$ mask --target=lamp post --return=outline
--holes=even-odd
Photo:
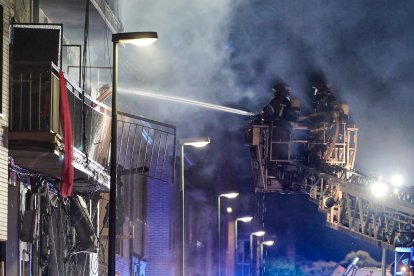
[[[265,274],[261,272],[264,272],[264,262],[263,253],[264,245],[268,246],[272,246],[274,243],[274,241],[272,240],[267,240],[260,243],[260,262],[259,267],[260,275]]]
[[[237,262],[238,244],[238,223],[239,221],[247,223],[248,222],[252,221],[253,217],[251,216],[244,216],[246,217],[242,217],[236,218],[235,223],[235,269],[234,267],[236,276],[237,274]]]
[[[221,226],[220,211],[221,213],[220,201],[221,197],[226,197],[224,198],[233,199],[235,198],[240,194],[236,192],[229,192],[227,193],[223,193],[218,195],[218,211],[217,209],[218,217],[218,276],[221,276],[221,232]]]
[[[265,235],[265,231],[255,231],[257,232],[252,232],[250,235],[250,275],[253,275],[253,269],[254,271],[253,264],[253,236],[255,236],[260,237]]]
[[[182,229],[182,233],[180,246],[181,251],[180,260],[180,273],[177,275],[185,275],[185,198],[184,165],[184,147],[187,146],[199,147],[203,147],[210,143],[210,138],[206,137],[199,138],[186,138],[180,140],[181,150],[181,184],[180,188],[181,192],[181,206],[180,217]]]
[[[109,210],[109,222],[108,245],[108,275],[113,276],[115,275],[115,261],[116,255],[115,251],[116,237],[116,224],[117,180],[117,115],[118,99],[117,95],[118,77],[118,44],[126,44],[124,43],[133,44],[139,46],[143,46],[150,45],[158,39],[158,36],[156,32],[131,32],[129,33],[117,33],[112,35],[113,49],[113,68],[112,91],[112,108],[111,112],[112,116],[111,123],[111,135],[110,158],[110,187]]]

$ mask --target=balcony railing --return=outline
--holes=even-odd
[[[57,134],[61,137],[61,131],[59,125],[59,90],[60,92],[58,69],[52,65],[50,72],[23,72],[13,75],[10,102],[10,132],[45,132]],[[87,97],[85,97],[85,128],[85,140],[83,137],[82,108],[81,89],[75,85],[66,77],[67,88],[73,131],[73,144],[74,148],[87,153],[89,158],[97,162],[106,167],[108,162],[109,146],[110,139],[106,139],[106,134],[110,132],[110,116],[95,107],[100,103],[95,103]]]
[[[158,122],[121,112],[118,112],[119,115],[117,132],[118,136],[118,155],[117,159],[120,167],[119,175],[144,173],[149,177],[160,180],[164,182],[168,181],[168,177],[174,178],[174,170],[172,168],[168,174],[168,167],[173,168],[175,159],[176,129],[174,126]]]
[[[13,135],[20,134],[19,139],[23,141],[23,147],[34,141],[45,144],[63,143],[60,126],[59,109],[59,102],[60,84],[58,68],[52,65],[50,71],[22,70],[13,73],[10,94],[10,131]],[[167,181],[165,170],[170,164],[169,156],[175,156],[175,148],[176,130],[174,126],[169,125],[124,113],[119,113],[118,128],[118,162],[121,174],[145,174],[156,179]],[[85,95],[83,109],[82,111],[82,90],[70,80],[65,73],[67,93],[70,107],[75,158],[78,163],[88,166],[88,160],[98,164],[107,171],[109,167],[111,117],[109,116],[111,109]],[[83,126],[83,112],[85,117]]]

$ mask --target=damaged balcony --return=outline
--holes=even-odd
[[[13,74],[10,95],[9,151],[16,164],[51,177],[55,179],[60,179],[61,170],[64,154],[64,144],[60,127],[59,106],[60,81],[57,67],[52,65],[50,70],[30,70],[31,66],[19,67]],[[105,105],[85,95],[84,111],[82,111],[82,96],[81,89],[74,84],[65,73],[66,86],[71,116],[74,154],[73,165],[75,169],[74,186],[75,191],[88,191],[97,187],[105,191],[109,186],[109,163],[111,123],[110,113],[111,109]],[[167,181],[165,171],[170,161],[169,155],[175,156],[175,147],[176,131],[175,127],[162,123],[120,112],[118,122],[118,157],[119,175],[144,174],[149,177],[163,181]],[[82,123],[83,120],[82,112],[85,116],[85,128]]]
[[[60,127],[59,108],[59,76],[57,67],[52,65],[51,70],[33,70],[20,68],[13,74],[11,83],[10,102],[9,151],[16,164],[49,176],[53,178],[59,179],[63,160],[64,146]],[[85,97],[85,127],[82,126],[82,101],[81,89],[71,82],[65,74],[68,99],[70,107],[72,126],[74,155],[73,164],[75,169],[74,182],[74,190],[82,190],[90,188],[90,184],[94,186],[97,184],[109,187],[109,176],[107,172],[108,167],[110,139],[110,124],[111,118],[107,114],[108,110],[99,107],[99,103]]]

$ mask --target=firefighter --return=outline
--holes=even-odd
[[[312,127],[315,129],[320,129],[320,131],[313,131],[313,141],[315,144],[309,146],[309,156],[311,161],[322,161],[320,160],[328,161],[331,159],[332,153],[338,141],[343,139],[343,134],[340,130],[340,122],[346,119],[343,109],[334,96],[331,91],[331,86],[326,80],[318,80],[313,87],[313,102],[314,114],[311,114]],[[325,140],[329,141],[325,147],[321,146],[321,142],[326,143]],[[327,128],[327,130],[323,129]]]
[[[322,81],[318,82],[312,87],[314,91],[314,96],[313,101],[314,111],[317,112],[326,112],[339,111],[341,108],[339,104],[337,102],[335,97],[332,93],[331,90],[331,86],[328,82]]]
[[[273,86],[272,90],[274,94],[274,98],[270,102],[263,110],[263,119],[264,123],[277,127],[277,132],[278,140],[285,141],[290,140],[290,136],[292,127],[292,122],[298,118],[299,114],[299,109],[292,106],[290,99],[291,93],[291,89],[286,83],[280,82]]]

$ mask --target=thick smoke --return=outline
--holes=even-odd
[[[177,96],[257,112],[272,98],[270,87],[277,78],[283,80],[292,86],[294,96],[301,98],[303,109],[309,108],[310,76],[316,72],[323,73],[331,83],[335,94],[340,101],[349,104],[352,120],[360,130],[358,138],[357,170],[370,174],[381,175],[386,179],[396,172],[404,174],[408,185],[414,174],[412,168],[414,162],[412,105],[414,101],[414,79],[410,76],[414,65],[414,52],[412,48],[414,37],[414,2],[378,0],[374,2],[357,0],[343,1],[294,1],[232,0],[168,1],[130,0],[121,7],[126,31],[158,31],[160,41],[148,48],[133,49],[127,46],[120,49],[121,87]],[[121,110],[177,125],[179,137],[212,136],[212,145],[192,155],[204,170],[199,184],[207,187],[216,184],[220,190],[252,184],[249,174],[249,152],[242,144],[242,129],[246,121],[245,117],[190,106],[121,94]]]
[[[157,31],[159,39],[152,47],[134,49],[130,47],[120,48],[120,87],[140,90],[212,103],[219,104],[248,111],[248,107],[238,104],[244,96],[243,88],[235,84],[236,78],[230,65],[231,61],[232,48],[229,42],[233,12],[237,9],[239,1],[203,0],[198,2],[178,1],[143,1],[135,2],[131,1],[122,7],[126,31]],[[249,167],[249,153],[245,147],[241,152],[237,147],[241,144],[242,128],[246,121],[244,116],[204,109],[196,106],[181,104],[126,94],[120,94],[121,108],[129,112],[176,125],[178,129],[178,138],[208,136],[212,138],[212,143],[209,148],[192,155],[196,163],[201,161],[204,175],[209,176],[210,186],[214,186],[218,172],[233,167],[220,168],[225,158],[221,155],[227,149],[227,154],[231,154],[234,167]],[[233,184],[227,183],[235,188],[237,182],[233,176]]]
[[[121,67],[125,68],[121,77],[130,87],[240,108],[249,111],[260,111],[263,105],[271,99],[270,86],[275,79],[282,79],[292,85],[295,96],[301,98],[303,108],[309,107],[308,94],[309,90],[308,76],[316,71],[323,72],[333,86],[335,93],[340,100],[350,105],[352,119],[360,129],[357,168],[367,173],[381,175],[387,179],[394,171],[410,176],[410,165],[413,160],[410,139],[413,133],[410,113],[410,104],[413,99],[413,81],[409,74],[414,58],[410,43],[414,36],[411,26],[414,20],[411,15],[412,7],[407,7],[406,1],[376,1],[375,7],[363,1],[332,2],[316,1],[309,3],[278,1],[204,1],[195,2],[181,1],[130,1],[122,7],[126,31],[158,31],[160,40],[150,48],[120,50]],[[220,114],[195,107],[134,97],[143,107],[128,98],[130,110],[146,116],[184,126],[179,129],[179,136],[216,136],[214,143],[223,143],[227,138],[220,135],[223,130],[240,131],[243,120],[233,115]],[[214,134],[209,132],[213,129],[218,130]]]
[[[306,76],[314,71],[323,72],[331,83],[338,98],[350,105],[351,113],[354,122],[360,129],[357,169],[388,178],[394,172],[406,174],[406,178],[410,179],[413,147],[409,140],[412,135],[410,112],[410,104],[413,100],[413,80],[409,76],[414,59],[410,44],[414,36],[414,32],[410,27],[413,22],[411,15],[412,7],[406,7],[407,2],[398,1],[391,4],[386,1],[376,1],[375,7],[363,1],[332,2],[314,1],[308,4],[288,3],[281,1],[256,1],[254,5],[243,6],[238,10],[232,30],[233,44],[238,46],[231,62],[244,69],[238,71],[244,74],[246,85],[252,85],[260,98],[260,87],[275,75],[281,77],[293,86],[296,95],[302,98],[305,107],[306,95],[310,90],[306,82]],[[261,70],[246,70],[256,64]]]

